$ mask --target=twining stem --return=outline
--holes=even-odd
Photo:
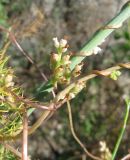
[[[48,108],[51,108],[51,110],[46,110],[42,112],[44,113],[41,113],[41,115],[38,119],[29,129],[29,134],[32,134],[43,122],[44,121],[49,119],[50,118],[47,118],[52,116],[54,112],[52,111],[52,107],[53,109],[55,105],[56,106],[55,110],[62,106],[66,101],[66,99],[64,98],[63,100],[63,97],[66,97],[66,96],[75,85],[79,82],[86,82],[91,79],[92,79],[97,76],[106,76],[106,77],[110,75],[112,72],[113,71],[119,70],[123,68],[130,69],[130,63],[122,63],[117,65],[104,70],[98,71],[99,70],[93,71],[92,72],[92,73],[79,79],[72,83],[62,91],[59,93],[58,94],[55,98],[48,106]],[[11,136],[1,136],[0,134],[0,140],[7,140],[19,138],[22,135],[18,133]],[[52,113],[51,116],[50,115],[50,113]]]
[[[74,138],[84,151],[86,154],[88,156],[95,160],[100,160],[102,159],[93,155],[88,151],[84,145],[80,140],[76,134],[74,129],[73,122],[72,113],[70,103],[68,99],[67,101],[67,105],[69,117],[69,120],[71,132]]]
[[[103,27],[95,33],[89,41],[83,46],[78,55],[79,55],[72,58],[71,70],[73,70],[77,64],[81,63],[82,60],[87,56],[91,55],[93,51],[93,49],[102,43],[108,35],[116,29],[120,27],[121,27],[122,23],[128,18],[129,18],[130,14],[130,1],[128,1],[122,8],[118,15],[117,15],[109,22]],[[22,48],[16,39],[14,35],[14,34],[1,26],[0,25],[0,29],[8,33],[11,40],[17,47],[22,53],[22,54],[26,56],[26,57],[36,68],[42,76],[43,78],[47,80],[46,78],[38,68],[36,64],[34,62]],[[95,73],[88,78],[92,78],[96,76]],[[55,96],[55,95],[52,87],[52,91],[54,98]],[[70,85],[70,88],[74,86],[72,85]],[[57,95],[55,99],[59,99],[57,98]],[[67,87],[66,92],[68,88],[69,87]],[[119,66],[118,68],[120,68]],[[51,111],[50,112],[51,114]]]
[[[57,102],[61,100],[62,100],[62,98],[66,96],[74,86],[78,83],[87,82],[89,80],[95,78],[93,77],[101,76],[108,77],[112,72],[113,71],[119,70],[123,68],[130,69],[130,64],[129,62],[127,63],[122,63],[118,64],[115,66],[111,67],[107,69],[101,70],[102,71],[96,70],[92,71],[92,73],[79,79],[72,83],[62,91],[59,93],[58,94],[55,98],[54,101]]]
[[[57,106],[60,106],[55,108],[57,109],[62,106],[62,103],[63,105],[66,101],[66,98],[65,100],[67,93],[68,95],[70,91],[77,83],[86,82],[91,79],[92,79],[97,76],[105,76],[105,77],[109,76],[112,72],[113,71],[119,70],[123,68],[130,69],[130,63],[123,63],[119,64],[113,67],[111,67],[107,69],[100,71],[94,70],[96,71],[94,71],[90,74],[81,78],[78,80],[77,80],[71,84],[58,94],[53,101],[52,104],[49,105],[51,106],[55,105],[56,107],[58,102],[60,104]],[[33,125],[29,130],[31,131],[29,132],[30,134],[34,132],[43,122],[43,121],[47,119],[49,115],[50,117],[53,115],[54,112],[47,110],[48,111],[44,111],[39,118]],[[50,116],[50,114],[51,112],[53,114]]]
[[[125,102],[127,103],[126,106],[127,106],[125,115],[123,125],[118,138],[112,155],[112,160],[114,160],[116,156],[117,152],[119,148],[119,146],[123,137],[126,127],[126,125],[128,121],[130,106],[130,102]]]

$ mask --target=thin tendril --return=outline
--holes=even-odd
[[[73,121],[71,108],[69,100],[67,100],[67,105],[69,117],[69,120],[71,132],[74,138],[84,151],[86,154],[88,156],[95,160],[100,160],[102,159],[93,155],[88,151],[84,145],[77,136],[74,130]]]

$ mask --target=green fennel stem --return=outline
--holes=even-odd
[[[120,12],[111,20],[103,27],[97,31],[87,43],[82,47],[80,51],[77,55],[85,55],[83,56],[77,56],[73,57],[71,61],[72,61],[71,68],[73,70],[77,64],[81,63],[82,60],[87,56],[92,55],[89,53],[92,53],[94,48],[101,44],[102,44],[102,43],[106,38],[107,37],[116,29],[120,28],[125,20],[129,18],[130,16],[130,1],[128,1],[122,8]]]

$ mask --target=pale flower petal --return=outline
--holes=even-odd
[[[67,40],[63,39],[61,39],[60,42],[60,47],[64,48],[67,44]]]
[[[99,47],[95,47],[93,50],[93,54],[97,54],[101,52],[103,50]]]
[[[62,51],[63,53],[67,51],[67,48],[63,48]]]
[[[103,152],[106,150],[107,146],[106,147],[106,142],[105,141],[101,141],[99,142],[100,146],[100,151]]]
[[[53,38],[54,44],[54,46],[57,48],[59,48],[60,44],[57,37],[55,37]]]

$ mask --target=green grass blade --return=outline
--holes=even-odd
[[[112,156],[112,160],[114,160],[116,156],[117,152],[119,148],[119,146],[123,137],[126,127],[127,121],[128,121],[130,106],[130,101],[128,100],[126,100],[126,104],[127,106],[125,115],[124,120],[124,122],[120,133],[115,146]]]

